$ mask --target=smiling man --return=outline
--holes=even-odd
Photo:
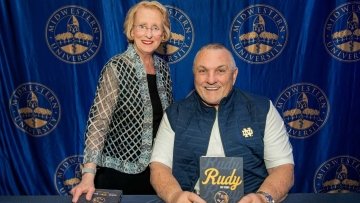
[[[293,184],[294,166],[292,148],[282,119],[269,99],[242,91],[234,87],[235,82],[238,72],[233,56],[227,48],[220,44],[209,44],[200,49],[195,57],[193,67],[195,91],[188,97],[182,101],[174,103],[167,109],[160,125],[150,162],[151,176],[151,182],[159,197],[169,203],[185,203],[189,202],[206,203],[203,199],[195,193],[199,190],[199,160],[201,156],[234,157],[243,157],[244,183],[245,196],[238,203],[252,203],[277,202],[283,200]],[[243,129],[251,129],[252,135],[243,134]]]
[[[205,104],[217,108],[223,98],[227,96],[232,89],[236,79],[238,71],[235,64],[234,60],[228,50],[224,49],[219,45],[210,45],[203,48],[202,51],[199,51],[195,58],[193,67],[195,88],[200,97]]]

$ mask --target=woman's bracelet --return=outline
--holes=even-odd
[[[90,173],[95,175],[96,173],[96,168],[89,168],[83,167],[81,170],[81,174],[84,175],[86,173]]]

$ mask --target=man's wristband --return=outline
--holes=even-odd
[[[95,175],[96,173],[96,168],[87,168],[85,167],[81,169],[82,176],[83,175],[86,173],[90,173]]]
[[[263,195],[265,197],[266,201],[266,203],[275,203],[275,202],[271,195],[270,194],[263,191],[258,191],[255,193]]]

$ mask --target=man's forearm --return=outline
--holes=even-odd
[[[150,167],[151,173],[150,180],[152,185],[156,192],[158,196],[166,202],[169,203],[174,197],[175,196],[182,192],[182,190],[176,179],[174,177],[170,168],[163,164],[156,162],[154,162],[150,164]]]
[[[285,164],[280,166],[279,166],[268,170],[269,174],[269,175],[265,180],[261,186],[260,185],[259,191],[263,191],[268,193],[272,196],[275,201],[276,202],[280,202],[284,199],[294,183],[294,166],[291,164]]]

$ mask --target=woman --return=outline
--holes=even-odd
[[[84,164],[82,170],[82,181],[70,191],[73,196],[72,202],[76,202],[82,193],[86,193],[86,199],[90,200],[95,188],[112,189],[122,189],[124,194],[155,194],[149,180],[150,176],[148,165],[151,153],[153,140],[155,136],[165,108],[172,102],[171,83],[169,68],[168,64],[153,53],[161,44],[170,38],[170,22],[166,8],[157,1],[142,1],[132,7],[127,14],[124,24],[124,32],[129,42],[128,49],[123,53],[112,57],[102,70],[93,104],[90,110],[87,126],[84,155]]]

